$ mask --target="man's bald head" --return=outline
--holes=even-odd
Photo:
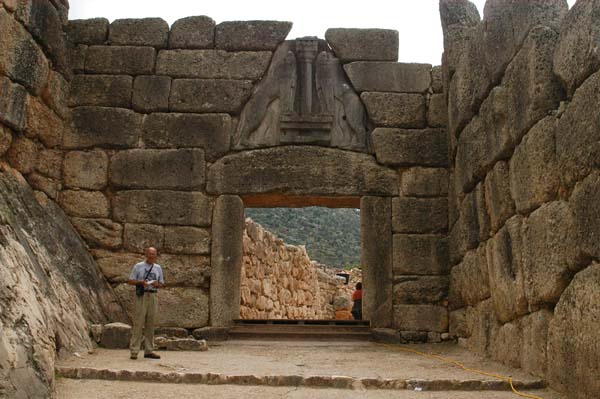
[[[148,247],[145,252],[146,260],[147,263],[151,264],[155,263],[155,262],[157,258],[157,251],[155,247]]]

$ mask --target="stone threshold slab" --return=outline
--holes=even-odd
[[[344,389],[381,389],[437,391],[505,391],[510,390],[509,384],[505,381],[489,379],[471,379],[457,380],[441,379],[437,380],[429,379],[401,379],[359,378],[344,376],[333,376],[317,375],[311,376],[289,375],[268,375],[264,376],[250,375],[228,375],[220,373],[177,372],[168,372],[82,367],[57,367],[55,371],[61,378],[106,380],[115,381],[129,381],[177,384],[237,385],[252,386],[273,386],[314,387]],[[539,378],[527,381],[513,380],[514,388],[530,390],[547,388],[547,383]]]

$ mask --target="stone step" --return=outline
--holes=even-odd
[[[507,391],[511,388],[507,382],[493,379],[403,379],[361,378],[346,376],[320,375],[240,375],[229,375],[221,373],[181,372],[170,372],[80,367],[70,367],[60,366],[55,369],[58,376],[69,379],[148,382],[172,384],[240,385],[247,386],[263,386],[280,387],[284,386],[347,389],[374,389],[430,391]],[[546,382],[540,379],[534,379],[523,381],[514,379],[513,384],[517,389],[533,390],[546,388]]]
[[[367,340],[371,339],[371,331],[368,325],[362,324],[315,324],[254,324],[246,322],[244,323],[236,323],[229,331],[229,337],[232,339],[265,339],[328,340]]]
[[[346,320],[324,319],[234,319],[234,325],[310,325],[344,326],[370,326],[370,320]]]

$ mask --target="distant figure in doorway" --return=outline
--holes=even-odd
[[[352,310],[351,312],[355,320],[362,320],[362,284],[363,283],[359,282],[356,285],[355,290],[352,295],[353,305]]]

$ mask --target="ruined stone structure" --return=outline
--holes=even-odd
[[[360,207],[365,316],[376,328],[390,328],[399,336],[435,340],[448,331],[469,348],[546,377],[553,386],[578,398],[598,397],[600,292],[600,253],[598,77],[600,62],[597,49],[600,1],[581,0],[569,11],[564,0],[488,0],[483,20],[467,0],[440,0],[445,47],[442,66],[398,63],[398,36],[396,31],[372,29],[329,29],[324,40],[309,37],[285,41],[291,23],[260,21],[219,23],[207,17],[187,17],[170,26],[161,19],[68,21],[67,0],[0,0],[0,158],[2,162],[0,215],[2,280],[12,282],[9,294],[0,294],[0,355],[0,392],[10,396],[21,385],[39,393],[52,382],[51,365],[58,349],[74,350],[91,344],[84,334],[75,334],[87,321],[126,320],[114,298],[130,309],[133,291],[122,283],[148,243],[159,247],[169,285],[161,293],[160,325],[181,327],[226,326],[240,316],[240,291],[243,256],[244,207],[301,206]],[[33,373],[22,373],[27,361],[37,365]],[[71,310],[59,312],[61,302],[74,304]],[[53,244],[48,237],[67,237]]]

